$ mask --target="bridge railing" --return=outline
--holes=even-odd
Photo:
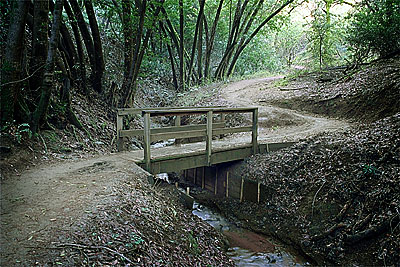
[[[258,144],[257,140],[258,120],[258,108],[254,107],[241,107],[237,108],[219,107],[175,107],[173,108],[155,108],[133,109],[119,109],[117,116],[117,126],[118,150],[122,149],[124,137],[143,136],[144,140],[144,158],[146,169],[150,171],[151,159],[151,153],[150,146],[151,142],[171,139],[173,138],[178,139],[196,137],[205,137],[206,141],[206,148],[205,150],[207,165],[211,165],[212,143],[212,137],[218,135],[243,132],[252,132],[252,141],[251,141],[253,153],[257,153]],[[231,114],[234,113],[252,113],[252,124],[249,126],[229,127],[225,127],[224,119],[226,114]],[[123,120],[125,116],[137,114],[142,115],[144,122],[144,128],[140,129],[128,130],[124,129],[124,125]],[[150,128],[150,117],[175,116],[175,126],[159,128]],[[186,115],[206,115],[206,124],[188,125],[180,125],[180,118]],[[213,123],[213,115],[220,114],[221,121]]]

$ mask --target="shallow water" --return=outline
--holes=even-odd
[[[231,246],[228,250],[227,253],[235,262],[237,266],[310,266],[307,262],[300,257],[292,254],[285,247],[274,240],[262,235],[258,234],[239,228],[225,218],[220,214],[196,202],[194,203],[192,213],[208,223],[215,228],[222,231],[225,234],[229,241]]]

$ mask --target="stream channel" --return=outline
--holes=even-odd
[[[266,236],[238,227],[227,219],[220,213],[195,201],[194,201],[192,213],[223,233],[227,237],[230,246],[226,254],[235,262],[237,266],[243,267],[252,266],[311,266],[308,262],[294,251],[278,241]],[[157,174],[157,177],[169,183],[168,174]],[[185,192],[183,188],[179,189]]]
[[[228,256],[232,258],[237,266],[310,266],[307,262],[299,256],[295,256],[290,250],[278,242],[270,238],[238,227],[229,221],[219,213],[211,209],[196,202],[194,202],[192,213],[200,218],[215,228],[223,232],[229,241],[230,246],[227,252]]]

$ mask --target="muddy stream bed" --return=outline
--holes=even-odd
[[[192,213],[200,218],[218,230],[222,231],[229,241],[229,248],[227,253],[235,262],[239,266],[309,266],[308,262],[294,252],[277,241],[265,236],[238,227],[233,223],[229,221],[221,214],[195,201],[193,207]]]

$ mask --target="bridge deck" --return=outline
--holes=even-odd
[[[184,108],[173,108],[119,109],[117,116],[117,139],[119,144],[123,144],[123,139],[127,137],[142,136],[144,140],[144,150],[129,152],[129,157],[135,162],[153,174],[167,172],[172,172],[187,169],[205,166],[209,166],[220,163],[244,159],[255,153],[277,149],[291,145],[291,143],[277,144],[259,144],[257,139],[258,133],[258,108],[254,107],[242,107],[238,108],[218,107],[194,107]],[[192,143],[172,146],[168,146],[161,148],[155,148],[150,144],[155,141],[173,139],[192,138],[194,137],[205,138],[205,142]],[[251,124],[246,126],[234,127],[230,126],[225,120],[225,115],[236,113],[251,113]],[[141,115],[143,119],[144,129],[124,129],[124,118],[128,117],[133,115]],[[154,117],[172,117],[176,120],[174,126],[170,126],[162,128],[151,128],[151,119]],[[205,116],[206,120],[206,124],[188,125],[181,125],[181,116],[198,116]],[[213,137],[228,134],[238,135],[239,132],[239,138],[229,138],[221,140],[213,140]],[[245,132],[250,133],[250,136],[243,136]],[[119,148],[124,147],[120,145]]]
[[[151,168],[149,172],[154,174],[168,172],[174,172],[187,169],[205,166],[207,166],[206,152],[205,147],[205,142],[166,146],[159,148],[152,148],[151,161]],[[227,140],[222,140],[214,141],[211,158],[211,165],[226,162],[245,159],[253,154],[252,148],[252,144],[248,143],[237,143],[234,138]],[[285,143],[264,143],[258,144],[258,151],[261,152],[275,151],[285,147],[291,146],[293,142],[287,142]],[[135,150],[137,151],[123,152],[124,156],[130,159],[145,169],[144,150]]]

